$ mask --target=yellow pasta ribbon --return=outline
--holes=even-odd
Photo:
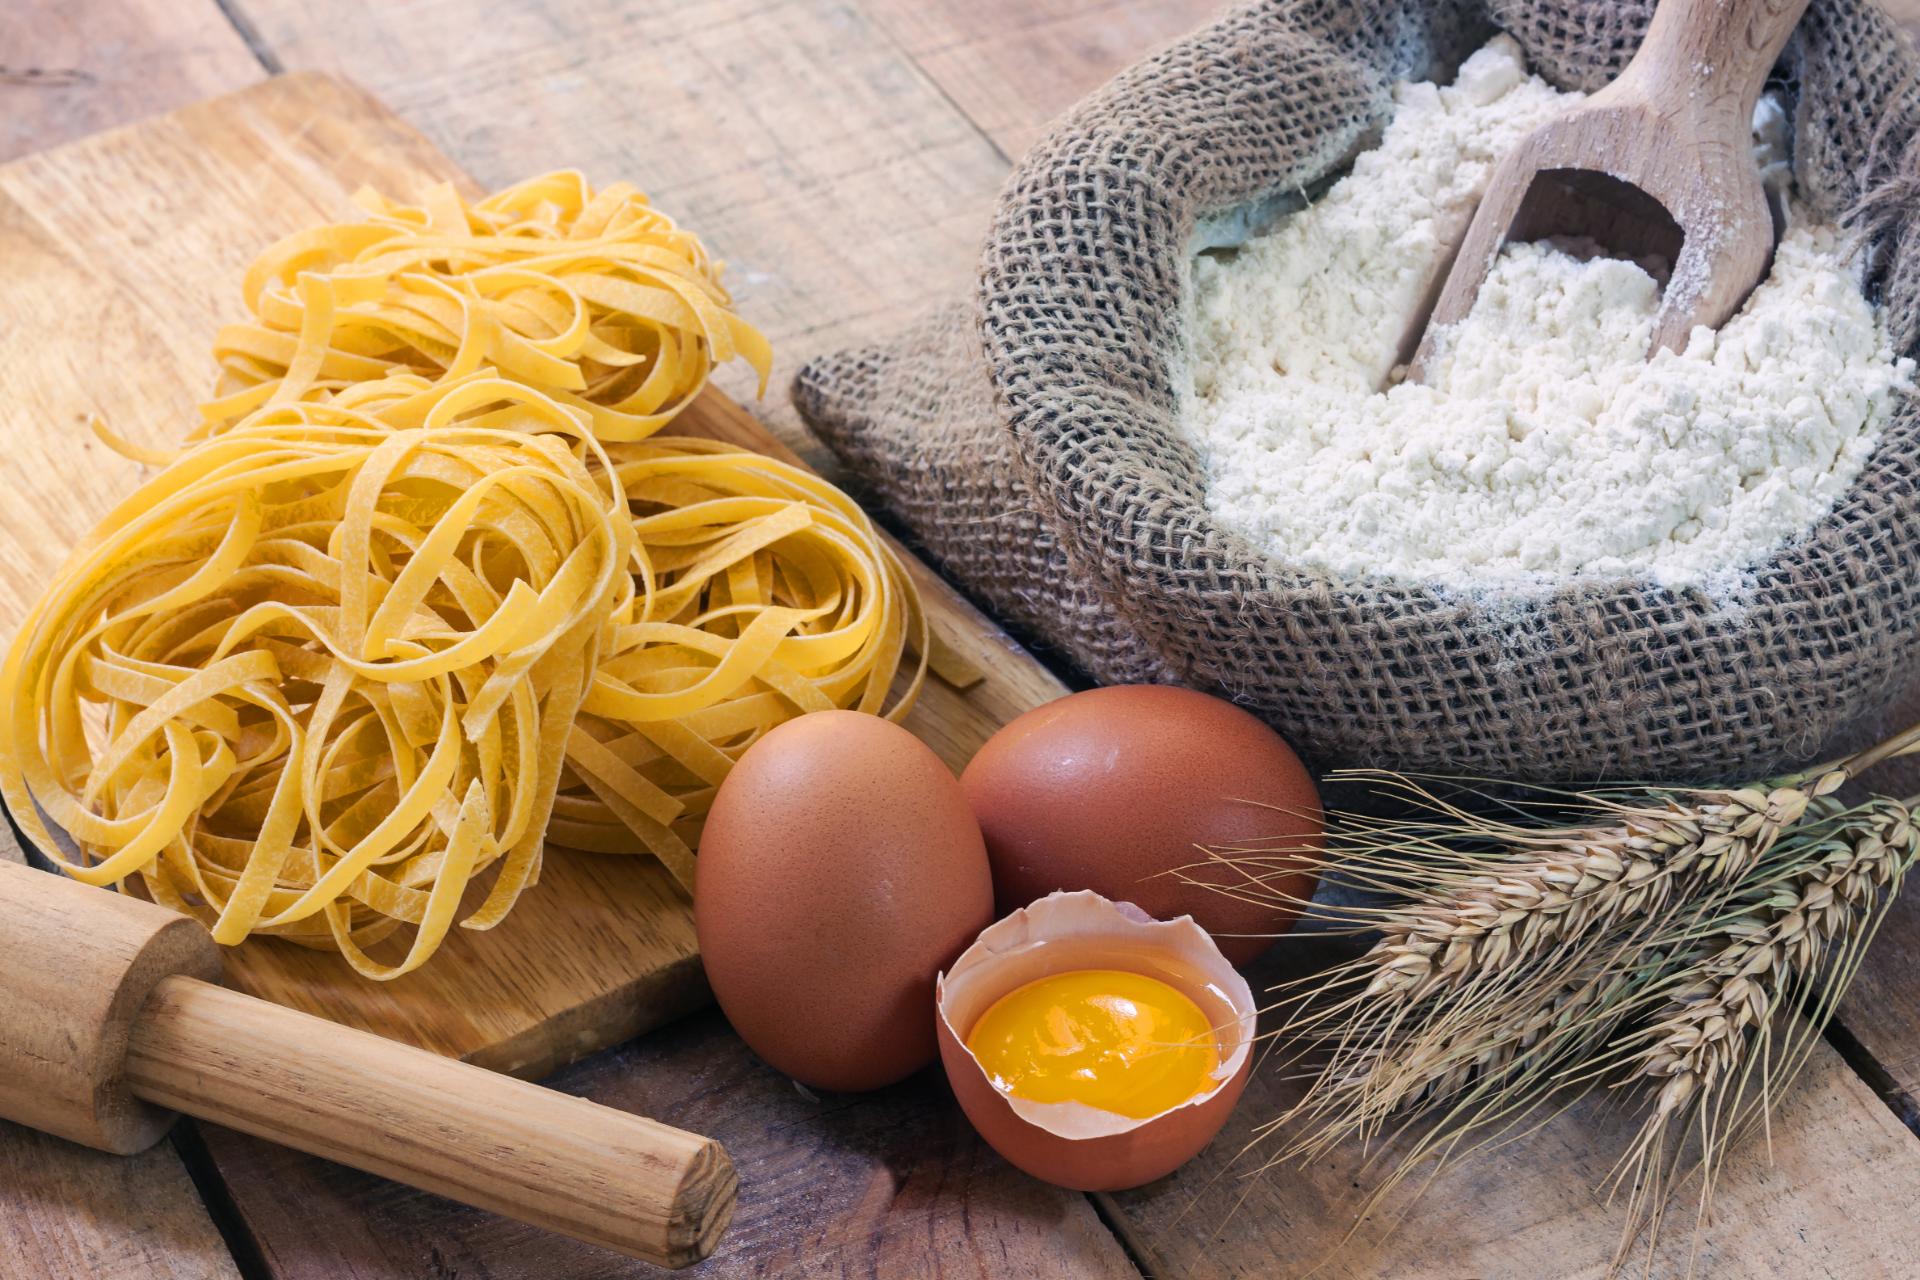
[[[758,331],[734,314],[716,262],[701,243],[626,183],[593,190],[579,173],[556,171],[468,204],[446,183],[432,189],[421,205],[404,205],[367,190],[355,197],[369,219],[301,231],[271,247],[249,268],[243,287],[252,320],[221,328],[214,349],[223,371],[214,399],[202,405],[199,436],[218,434],[261,407],[325,399],[353,385],[408,372],[432,381],[459,380],[485,367],[535,388],[586,417],[602,441],[636,441],[661,429],[702,390],[715,366],[740,357],[754,367],[763,394],[771,368],[771,347]]]
[[[70,875],[100,885],[137,877],[153,899],[202,917],[223,944],[259,931],[338,951],[363,975],[384,980],[417,968],[445,938],[473,878],[498,866],[484,899],[460,923],[490,928],[535,878],[575,716],[616,620],[633,618],[634,531],[616,468],[576,416],[530,388],[484,371],[438,387],[410,377],[360,387],[350,396],[276,404],[188,450],[108,515],[70,559],[22,625],[0,670],[7,722],[0,736],[0,790],[20,825]],[[412,937],[398,959],[378,959],[367,949],[402,928]]]
[[[558,844],[599,852],[652,852],[691,890],[694,846],[716,788],[742,753],[774,726],[801,713],[837,707],[902,718],[924,682],[930,648],[927,618],[901,560],[849,496],[808,470],[707,439],[659,437],[606,449],[618,490],[625,493],[634,539],[635,590],[631,616],[618,621],[571,736],[551,833]]]

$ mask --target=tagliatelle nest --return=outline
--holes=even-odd
[[[77,854],[56,859],[70,875],[100,885],[138,876],[154,899],[205,918],[223,944],[259,931],[338,950],[365,976],[389,979],[422,963],[446,934],[471,878],[497,862],[500,871],[465,927],[495,925],[535,876],[570,725],[593,675],[608,620],[630,610],[632,526],[605,462],[577,418],[550,400],[502,378],[477,377],[445,387],[391,382],[265,412],[188,450],[105,519],[63,568],[19,631],[0,676],[9,716],[0,745],[0,793],[42,850],[56,851],[42,813],[77,843]],[[405,925],[414,935],[402,960],[383,964],[365,949]]]
[[[899,720],[910,709],[924,680],[930,647],[927,621],[904,565],[849,496],[801,467],[704,439],[658,438],[609,447],[607,454],[630,508],[637,579],[633,618],[616,628],[569,741],[569,781],[556,804],[553,836],[561,845],[605,852],[651,851],[691,890],[692,849],[715,790],[742,753],[770,729],[799,713],[849,707]],[[889,693],[910,652],[918,656],[909,682],[897,698]]]
[[[662,428],[702,390],[714,366],[742,357],[757,371],[763,394],[772,359],[766,338],[737,316],[704,245],[626,183],[594,191],[579,173],[557,171],[468,203],[447,183],[431,188],[422,204],[410,207],[365,190],[356,196],[368,220],[322,226],[288,236],[261,255],[245,275],[244,296],[253,320],[221,328],[214,347],[223,371],[216,398],[202,406],[201,435],[219,433],[259,407],[319,397],[357,383],[409,372],[435,380],[457,380],[488,366],[586,415],[603,441],[636,441]]]
[[[590,851],[655,854],[690,890],[693,846],[716,787],[751,743],[793,715],[839,706],[901,718],[920,691],[932,646],[926,618],[903,563],[848,496],[800,467],[703,439],[646,440],[697,396],[715,363],[743,356],[766,380],[767,343],[734,315],[703,246],[623,184],[594,193],[576,173],[541,177],[469,205],[443,184],[416,208],[361,194],[372,219],[291,235],[253,264],[244,291],[255,320],[221,330],[222,396],[203,407],[198,439],[180,454],[136,447],[95,426],[114,449],[165,469],[111,515],[53,583],[15,640],[0,682],[14,712],[0,741],[0,790],[31,836],[71,874],[97,884],[137,877],[153,898],[206,918],[223,944],[259,931],[342,952],[363,975],[388,979],[420,965],[445,937],[471,879],[500,864],[467,928],[490,928],[537,876],[545,838]],[[411,926],[411,946],[392,964],[367,949]],[[46,818],[79,846],[60,856]]]

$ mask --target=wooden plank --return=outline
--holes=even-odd
[[[1903,1111],[1910,1123],[1920,1127],[1920,983],[1913,979],[1920,971],[1920,878],[1910,877],[1901,897],[1894,903],[1836,1019],[1870,1058],[1877,1083],[1891,1095],[1890,1103]]]
[[[1219,15],[1229,7],[1223,0],[916,0],[867,0],[865,7],[916,64],[1009,159],[1018,160],[1044,132],[1051,121],[1122,68]]]
[[[0,320],[15,337],[0,360],[10,393],[0,411],[12,444],[12,499],[0,516],[0,626],[9,632],[70,545],[138,479],[139,468],[101,448],[84,430],[83,417],[98,412],[130,438],[161,445],[177,439],[211,368],[207,348],[219,318],[235,314],[234,292],[244,263],[271,238],[348,210],[347,193],[364,182],[406,193],[457,173],[429,144],[366,95],[323,75],[278,78],[231,97],[16,162],[0,170],[0,246],[14,274],[0,297]],[[377,988],[357,979],[337,957],[266,938],[230,953],[230,979],[255,994],[503,1070],[534,1075],[689,1011],[706,999],[685,896],[653,859],[556,854],[505,923],[488,933],[455,931],[429,966]],[[1056,680],[923,569],[926,604],[944,638],[990,674],[965,694],[934,681],[908,723],[957,767],[1005,719],[1062,691]],[[718,433],[741,444],[773,447],[765,431],[716,392],[695,405],[675,428]]]
[[[239,1272],[172,1144],[165,1142],[130,1158],[99,1152],[0,1120],[0,1187],[7,1190],[0,1207],[0,1280],[48,1280],[53,1277],[88,1277],[92,1280],[239,1280]],[[9,829],[0,822],[0,860],[22,862],[26,859]]]
[[[1194,1278],[1297,1276],[1313,1272],[1326,1280],[1372,1280],[1376,1277],[1473,1277],[1477,1280],[1603,1280],[1621,1228],[1619,1205],[1607,1205],[1601,1185],[1638,1125],[1612,1098],[1590,1099],[1507,1146],[1455,1166],[1417,1197],[1398,1193],[1385,1212],[1342,1244],[1367,1192],[1377,1185],[1386,1156],[1347,1143],[1321,1162],[1255,1173],[1263,1147],[1242,1158],[1259,1125],[1284,1112],[1304,1087],[1292,1072],[1258,1070],[1224,1132],[1195,1162],[1149,1188],[1104,1197],[1110,1217],[1149,1273]],[[1772,1121],[1771,1140],[1751,1139],[1726,1163],[1694,1272],[1687,1259],[1694,1242],[1692,1200],[1678,1198],[1650,1268],[1642,1250],[1623,1274],[1793,1280],[1812,1275],[1889,1278],[1920,1274],[1920,1242],[1909,1229],[1910,1206],[1920,1191],[1920,1143],[1824,1042]],[[1272,984],[1311,955],[1283,944],[1254,974],[1256,990]]]
[[[239,1280],[240,1273],[200,1200],[174,1148],[167,1141],[136,1156],[124,1157],[88,1149],[0,1120],[0,1187],[6,1188],[4,1209],[0,1211],[0,1280],[49,1280],[56,1277],[85,1277],[89,1280]]]
[[[1057,1277],[1061,1280],[1135,1280],[1138,1274],[1084,1197],[1036,1183],[1008,1167],[975,1137],[946,1092],[926,1075],[872,1095],[812,1097],[752,1057],[715,1014],[703,1014],[571,1067],[548,1084],[716,1137],[725,1143],[742,1181],[739,1209],[716,1254],[691,1273],[709,1280],[731,1277]],[[207,1125],[204,1132],[240,1211],[279,1280],[459,1275],[464,1280],[608,1280],[657,1276],[656,1269]]]
[[[264,70],[214,0],[29,0],[0,6],[0,162],[262,79]]]
[[[892,333],[933,301],[959,295],[974,266],[990,202],[1006,172],[1005,160],[857,5],[838,0],[620,0],[593,4],[524,0],[485,5],[414,0],[361,0],[322,7],[299,0],[240,0],[240,6],[288,66],[336,70],[371,89],[489,187],[559,166],[579,167],[600,182],[627,177],[702,235],[730,265],[728,279],[741,311],[767,332],[776,350],[775,391],[752,411],[817,466],[826,455],[802,430],[785,396],[786,382],[811,355]],[[732,369],[720,385],[744,397],[749,378]]]

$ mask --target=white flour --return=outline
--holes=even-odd
[[[1468,60],[1453,85],[1404,84],[1385,138],[1318,202],[1227,257],[1197,260],[1192,378],[1183,426],[1207,465],[1210,506],[1220,520],[1282,559],[1350,578],[1370,574],[1464,585],[1579,573],[1647,575],[1676,587],[1724,575],[1760,560],[1828,512],[1867,459],[1913,364],[1897,359],[1833,227],[1810,223],[1796,207],[1769,277],[1720,333],[1697,329],[1686,351],[1645,358],[1660,288],[1642,267],[1535,243],[1506,248],[1469,317],[1445,338],[1429,385],[1389,385],[1408,318],[1468,221],[1495,160],[1533,127],[1577,99],[1525,74],[1517,45],[1503,36]]]

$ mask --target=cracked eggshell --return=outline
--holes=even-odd
[[[1081,1191],[1116,1191],[1142,1185],[1170,1173],[1196,1155],[1218,1133],[1243,1090],[1250,1071],[1257,1010],[1250,987],[1191,916],[1157,922],[1130,903],[1116,903],[1088,890],[1049,894],[989,926],[936,982],[936,1029],[942,1061],[956,1097],[978,1133],[1010,1163],[1043,1181]],[[1220,1036],[1220,1060],[1211,1089],[1158,1116],[1140,1121],[1076,1103],[1041,1103],[1000,1093],[964,1041],[993,1001],[1024,984],[1058,973],[1091,968],[1109,968],[1149,974],[1185,993],[1209,1015]]]

